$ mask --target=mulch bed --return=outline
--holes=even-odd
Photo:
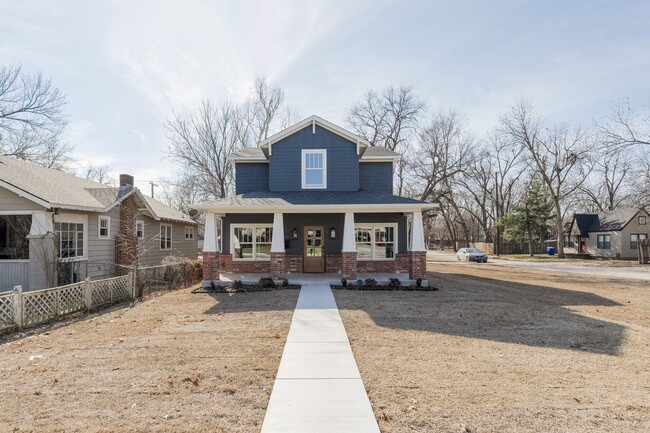
[[[338,290],[346,290],[369,291],[421,291],[425,292],[438,291],[439,289],[431,286],[427,287],[407,286],[398,286],[378,285],[374,287],[363,285],[348,284],[347,286],[337,285],[331,285],[330,288]]]
[[[192,291],[193,294],[202,293],[235,293],[258,292],[262,292],[284,290],[297,290],[301,288],[301,285],[297,284],[292,284],[286,285],[279,284],[274,287],[262,286],[258,284],[239,284],[241,285],[231,284],[226,286],[204,287],[200,287]]]

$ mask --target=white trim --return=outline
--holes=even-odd
[[[398,253],[398,230],[399,226],[398,223],[368,223],[360,222],[354,224],[354,241],[357,254],[357,261],[395,261]],[[393,227],[393,241],[389,242],[393,244],[393,258],[377,258],[375,248],[376,241],[375,234],[377,228]],[[360,258],[358,255],[358,248],[356,248],[357,243],[356,238],[356,228],[371,228],[371,258]]]
[[[98,239],[110,239],[111,225],[111,220],[110,216],[104,215],[98,215],[97,224],[97,233]],[[101,226],[101,221],[106,219],[107,223],[107,235],[102,235],[101,232],[102,227]]]
[[[232,157],[228,158],[230,162],[239,163],[269,163],[269,160],[265,158],[249,157]]]
[[[81,256],[69,258],[59,258],[59,261],[80,261],[88,259],[88,215],[63,213],[63,214],[54,215],[54,223],[64,223],[83,224],[83,250],[84,254]],[[61,238],[57,239],[58,243],[55,247],[59,252],[60,244],[60,239]],[[56,235],[56,228],[54,232]]]
[[[45,200],[28,192],[5,181],[0,179],[0,186],[18,195],[19,197],[24,198],[48,209],[51,207],[51,204]]]
[[[184,240],[195,240],[195,236],[194,227],[192,226],[185,226],[184,231]],[[191,236],[192,237],[187,237],[188,235],[189,233]],[[188,229],[190,230],[188,233]]]
[[[256,258],[257,253],[256,242],[256,228],[269,228],[273,229],[273,224],[261,223],[232,223],[230,226],[230,253],[233,261],[264,262],[270,261],[270,257],[260,259]],[[252,246],[253,250],[252,252],[253,258],[241,258],[235,257],[235,239],[234,232],[235,228],[252,228]],[[271,245],[271,249],[273,248],[272,244],[273,238],[273,231],[271,234],[271,243],[263,243]]]
[[[301,149],[301,185],[302,189],[327,189],[327,149]],[[319,185],[310,185],[306,184],[306,170],[322,170],[323,174],[322,179],[322,183]],[[306,168],[305,163],[305,157],[308,155],[322,155],[322,168]]]
[[[21,215],[33,215],[34,212],[44,212],[41,210],[37,210],[33,211],[31,210],[29,211],[0,211],[0,216],[4,216]]]
[[[136,220],[136,226],[135,228],[136,232],[136,236],[139,240],[143,240],[145,237],[145,224],[144,220],[138,219],[140,220]],[[142,235],[143,236],[139,236],[137,235],[138,231],[138,225],[141,224],[142,226],[142,231],[141,229]]]
[[[401,160],[401,156],[369,156],[367,157],[362,157],[358,160],[361,162],[395,162]]]
[[[351,204],[329,205],[317,204],[319,205],[294,205],[290,204],[274,205],[230,205],[226,206],[212,205],[208,203],[192,205],[194,209],[223,214],[232,213],[273,213],[278,212],[285,213],[345,213],[349,212],[358,213],[381,213],[404,212],[411,212],[420,211],[424,209],[435,209],[439,208],[439,204],[429,203],[405,204]]]
[[[269,147],[269,155],[271,155],[271,148],[272,144],[310,125],[311,124],[320,126],[354,143],[358,140],[361,145],[366,146],[370,146],[370,143],[366,140],[316,115],[313,115],[269,137],[258,144],[258,147]]]
[[[160,251],[169,251],[173,250],[173,225],[171,224],[164,223],[160,223],[159,232],[159,247]],[[164,249],[162,246],[162,242],[163,238],[161,233],[163,227],[169,227],[170,229],[169,234],[170,246],[169,248],[165,247]],[[164,234],[167,235],[167,233]],[[167,237],[164,238],[167,239]]]

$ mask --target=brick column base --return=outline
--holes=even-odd
[[[220,264],[220,252],[203,252],[203,281],[207,281],[207,282],[220,279],[220,274],[219,270]]]
[[[341,252],[342,259],[341,260],[342,262],[341,266],[342,270],[342,278],[345,278],[347,280],[355,280],[357,277],[357,265],[356,261],[357,257],[357,252]]]
[[[276,279],[281,279],[286,277],[286,253],[282,252],[283,253],[277,252],[271,252],[271,264],[270,262],[271,270],[271,278]]]
[[[426,252],[422,251],[410,251],[409,254],[409,279],[417,279],[419,278],[426,279]]]

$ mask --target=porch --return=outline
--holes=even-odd
[[[293,284],[340,284],[342,275],[333,273],[308,273],[296,272],[294,273],[288,272],[285,277]],[[368,278],[372,278],[376,280],[379,285],[387,285],[391,278],[395,278],[399,279],[401,284],[405,286],[415,285],[418,282],[414,279],[410,279],[408,273],[397,272],[393,273],[367,273],[363,272],[357,274],[357,279],[364,281]],[[261,277],[269,277],[269,274],[257,273],[240,273],[226,272],[220,274],[220,279],[213,282],[217,285],[227,285],[237,280],[246,283],[257,283]],[[426,280],[421,283],[426,287]]]

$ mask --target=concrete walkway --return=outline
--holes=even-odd
[[[347,433],[379,433],[379,429],[356,363],[331,290],[326,283],[313,283],[302,286],[262,428],[262,433]]]

